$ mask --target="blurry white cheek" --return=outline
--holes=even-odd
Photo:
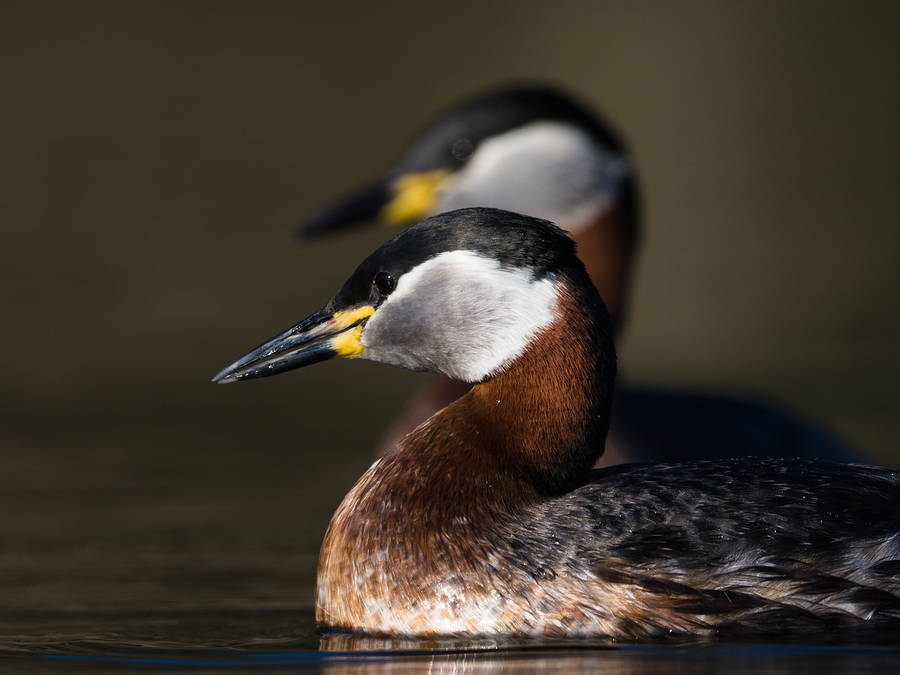
[[[438,212],[473,206],[501,208],[550,220],[574,232],[612,204],[629,169],[626,158],[602,149],[583,131],[567,124],[552,122],[535,122],[485,140],[461,171],[450,177],[439,194]]]

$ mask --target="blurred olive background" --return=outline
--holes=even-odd
[[[364,255],[390,235],[378,228],[301,246],[289,232],[302,217],[386,166],[414,130],[440,107],[478,89],[509,80],[540,79],[563,85],[602,111],[629,140],[642,178],[647,226],[631,321],[620,347],[623,369],[633,380],[770,395],[824,421],[883,463],[900,464],[900,440],[897,187],[898,3],[770,2],[565,2],[207,3],[157,2],[5,3],[0,34],[2,161],[2,375],[0,395],[0,606],[10,610],[124,610],[179,607],[294,607],[310,603],[317,543],[338,500],[369,463],[372,445],[421,376],[365,362],[339,362],[237,386],[216,387],[208,380],[220,367],[323,303]]]

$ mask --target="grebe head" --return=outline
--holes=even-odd
[[[364,260],[333,298],[322,309],[253,350],[214,377],[215,382],[228,382],[266,376],[331,358],[364,358],[415,370],[430,371],[470,383],[483,381],[507,369],[541,332],[560,317],[560,298],[574,289],[581,294],[583,311],[602,323],[601,331],[607,332],[608,318],[568,235],[550,222],[495,209],[469,208],[433,216],[387,242]]]
[[[573,232],[613,205],[627,191],[631,200],[630,164],[623,144],[607,125],[582,104],[552,86],[522,85],[483,92],[448,108],[424,127],[413,139],[394,166],[372,184],[301,225],[300,234],[313,235],[376,219],[388,224],[405,224],[429,215],[455,209],[478,206],[500,208],[550,220]]]

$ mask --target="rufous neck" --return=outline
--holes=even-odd
[[[476,437],[469,440],[502,464],[520,469],[524,477],[542,493],[562,493],[582,483],[602,452],[608,426],[615,368],[615,356],[608,319],[592,288],[584,290],[565,282],[560,285],[555,320],[534,339],[524,353],[502,373],[473,387],[471,391],[445,410],[453,416],[468,419]]]
[[[636,256],[639,233],[639,216],[633,184],[629,179],[612,205],[596,214],[587,223],[576,223],[572,229],[579,257],[583,261],[594,284],[606,304],[617,333],[626,317],[629,299],[631,278]]]

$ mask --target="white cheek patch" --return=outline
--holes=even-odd
[[[491,207],[504,209],[549,220],[573,232],[612,205],[629,170],[628,158],[601,149],[585,132],[571,125],[559,122],[535,122],[484,141],[460,172],[448,180],[439,195],[439,203],[434,212],[442,212],[465,207]]]
[[[554,320],[557,300],[557,282],[552,278],[535,279],[530,269],[505,269],[497,261],[471,251],[453,251],[443,253],[419,265],[400,277],[396,290],[375,312],[366,324],[360,339],[364,349],[359,357],[412,369],[436,372],[467,382],[478,382],[497,372],[521,355],[532,339]]]

